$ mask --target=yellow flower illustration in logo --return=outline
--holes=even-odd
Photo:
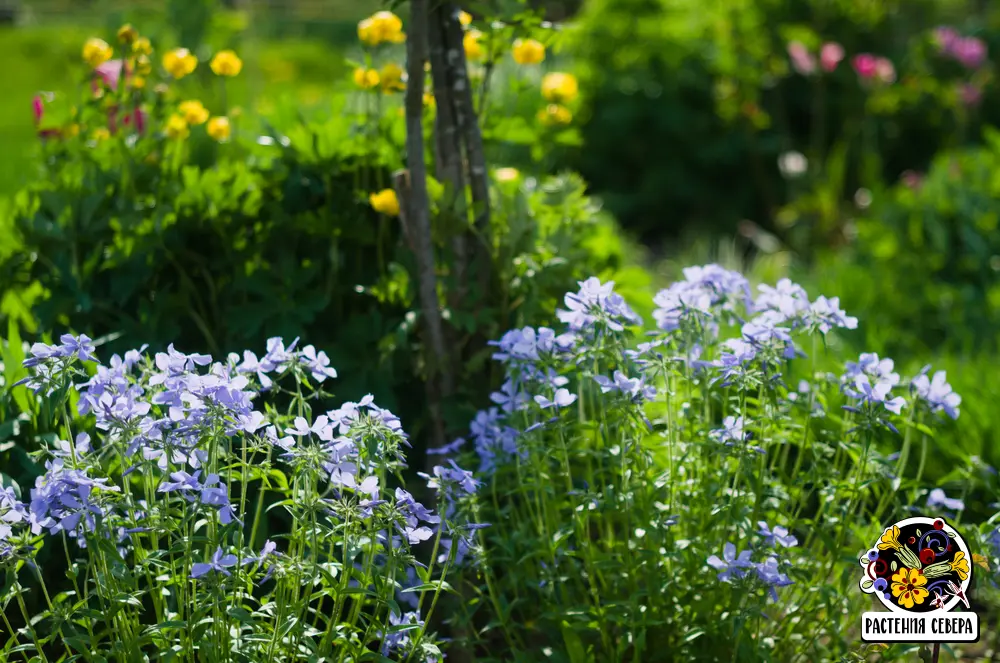
[[[893,575],[891,589],[893,596],[897,598],[899,605],[907,609],[912,609],[915,604],[920,605],[929,594],[925,586],[928,581],[920,570],[903,567],[897,573]]]
[[[900,528],[894,525],[892,528],[885,531],[879,541],[878,546],[879,550],[886,550],[890,549],[899,550],[900,546],[898,539],[900,532]]]
[[[969,563],[965,556],[964,552],[958,550],[950,564],[950,568],[958,574],[960,579],[963,581],[967,579],[970,571]]]

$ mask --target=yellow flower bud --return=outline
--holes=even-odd
[[[146,88],[146,80],[143,76],[135,75],[129,82],[132,89],[140,90]]]
[[[199,125],[205,123],[209,117],[209,112],[199,100],[190,100],[179,103],[179,110],[181,115],[188,125]]]
[[[92,136],[93,140],[100,142],[109,139],[111,135],[109,129],[101,127],[103,128],[98,128],[93,131]]]
[[[111,59],[113,55],[113,49],[105,41],[98,38],[91,38],[86,41],[82,50],[82,56],[84,61],[90,66],[94,68]]]
[[[231,134],[231,127],[229,119],[224,116],[212,117],[209,121],[206,128],[208,135],[215,140],[220,142],[228,140]]]
[[[467,26],[471,24],[472,20],[472,16],[468,13],[460,10],[458,16],[459,21],[462,26]]]
[[[217,75],[231,77],[238,75],[242,68],[242,62],[238,56],[231,50],[224,50],[217,53],[211,61],[210,66],[213,72]]]
[[[514,42],[512,49],[512,55],[514,60],[519,64],[524,65],[537,64],[542,62],[545,58],[545,46],[540,42],[533,39],[519,39]]]
[[[185,48],[178,48],[166,53],[163,58],[163,65],[166,70],[173,78],[178,79],[190,74],[194,71],[198,63],[197,57]]]
[[[509,167],[503,167],[505,168],[500,168],[495,171],[494,175],[497,181],[502,182],[509,182],[517,180],[520,175],[519,171],[515,168]]]
[[[568,125],[572,120],[572,114],[566,107],[556,104],[550,104],[539,112],[538,117],[539,121],[545,126]]]
[[[463,44],[466,56],[470,60],[478,60],[482,58],[484,51],[480,42],[483,35],[480,31],[473,29],[467,31],[463,39]]]
[[[398,65],[394,63],[389,63],[384,66],[379,73],[380,81],[382,90],[387,93],[397,91],[401,91],[405,89],[405,75],[403,69]]]
[[[164,131],[167,136],[172,139],[179,140],[186,138],[189,134],[189,129],[188,124],[182,115],[174,114],[169,117],[166,123]]]
[[[571,74],[558,72],[546,74],[542,81],[541,90],[545,99],[557,104],[568,103],[574,101],[577,97],[579,92],[578,83],[576,77]]]
[[[390,216],[398,216],[400,209],[398,200],[395,191],[391,189],[385,189],[379,192],[371,194],[369,198],[370,203],[373,209],[378,212]]]
[[[138,37],[132,44],[132,49],[133,53],[143,56],[149,56],[152,52],[152,47],[149,39],[145,37]]]
[[[353,72],[353,79],[356,85],[363,89],[371,89],[377,87],[380,82],[379,72],[373,69],[367,69],[360,67]]]
[[[136,73],[143,76],[150,75],[152,68],[152,63],[147,55],[139,55],[136,59]]]
[[[130,24],[127,23],[120,27],[117,33],[118,40],[124,45],[132,44],[138,37],[138,31]]]

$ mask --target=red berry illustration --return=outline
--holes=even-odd
[[[922,564],[931,564],[934,560],[936,556],[933,550],[928,548],[920,551],[919,558]]]
[[[939,530],[943,529],[944,524],[943,520],[939,519],[937,519],[933,522],[933,526],[935,530]]]
[[[908,543],[912,545],[912,543],[913,545],[916,541],[915,537],[911,536],[908,540]]]

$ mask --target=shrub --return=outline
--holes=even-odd
[[[871,354],[848,355],[834,332],[858,326],[833,297],[809,301],[804,290],[788,280],[753,291],[741,274],[710,265],[684,269],[684,278],[655,296],[652,326],[643,324],[611,284],[590,278],[566,296],[559,329],[527,327],[508,332],[494,346],[507,378],[490,407],[473,418],[463,463],[479,462],[481,514],[495,526],[481,533],[484,553],[478,577],[464,576],[478,609],[468,617],[483,636],[481,660],[532,659],[539,650],[556,660],[828,660],[872,653],[855,645],[854,627],[868,601],[858,590],[858,561],[889,521],[914,505],[958,522],[987,516],[995,478],[983,472],[971,477],[956,470],[936,484],[927,480],[927,448],[940,419],[958,418],[961,399],[948,388],[945,375],[926,372],[902,380],[891,360]],[[969,525],[980,561],[993,554]],[[886,661],[905,653],[889,650]]]
[[[997,122],[996,96],[989,67],[988,49],[997,47],[988,12],[970,3],[916,3],[903,11],[892,4],[728,0],[706,11],[701,3],[654,0],[603,1],[591,2],[583,12],[572,46],[585,84],[582,136],[585,147],[572,161],[624,226],[653,239],[681,234],[686,228],[705,228],[726,234],[744,218],[787,232],[774,218],[785,201],[794,198],[802,183],[790,182],[779,166],[780,155],[794,151],[808,158],[810,174],[822,171],[835,146],[846,147],[846,199],[860,186],[874,188],[883,178],[893,182],[906,169],[922,170],[939,149],[975,140],[977,126]],[[982,46],[979,59],[958,58],[942,46],[933,28],[954,23],[954,37]],[[815,229],[795,247],[808,247],[811,240],[831,241],[830,230]],[[840,48],[840,58],[820,57],[824,44]]]
[[[22,381],[66,422],[65,437],[40,452],[47,468],[23,502],[13,488],[0,488],[0,563],[8,577],[0,598],[8,633],[2,650],[97,660],[132,660],[143,656],[184,660],[299,660],[303,657],[347,656],[352,660],[399,655],[401,660],[440,660],[439,640],[427,626],[448,577],[467,554],[465,544],[477,527],[462,516],[478,484],[458,466],[437,467],[429,481],[437,496],[436,513],[417,502],[400,482],[409,443],[398,418],[368,397],[328,410],[327,380],[337,376],[324,352],[271,338],[261,358],[249,351],[213,363],[210,356],[169,350],[151,357],[134,350],[99,364],[89,337],[64,335],[56,345],[34,344],[25,363],[30,375]],[[45,584],[54,581],[35,561],[45,544],[64,549],[73,590],[50,595]],[[25,583],[41,585],[47,604],[37,615],[24,612]],[[69,427],[71,394],[85,425]],[[19,604],[23,621],[15,632],[8,607]],[[429,558],[416,544],[433,540]]]

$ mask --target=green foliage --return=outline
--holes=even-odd
[[[939,148],[961,144],[976,135],[976,127],[1000,119],[988,67],[973,73],[937,54],[930,32],[936,25],[954,23],[963,34],[978,34],[995,49],[993,12],[965,2],[872,3],[853,0],[833,3],[778,0],[725,0],[713,3],[657,0],[595,0],[584,10],[571,47],[585,82],[586,116],[582,132],[585,146],[573,162],[624,225],[652,238],[679,234],[687,227],[728,232],[739,220],[748,218],[785,232],[787,226],[772,226],[775,213],[795,192],[778,170],[778,156],[794,149],[806,155],[816,171],[822,169],[835,145],[845,147],[844,191],[849,199],[859,186],[871,187],[884,178],[894,180],[903,170],[922,170]],[[840,42],[847,56],[834,71],[802,76],[792,69],[785,47],[792,41],[799,41],[815,55],[825,41]],[[885,56],[895,65],[899,80],[895,85],[865,86],[851,68],[850,57],[863,51]],[[967,83],[985,92],[979,108],[964,108],[957,87]],[[832,240],[828,231],[798,239],[798,248]]]

